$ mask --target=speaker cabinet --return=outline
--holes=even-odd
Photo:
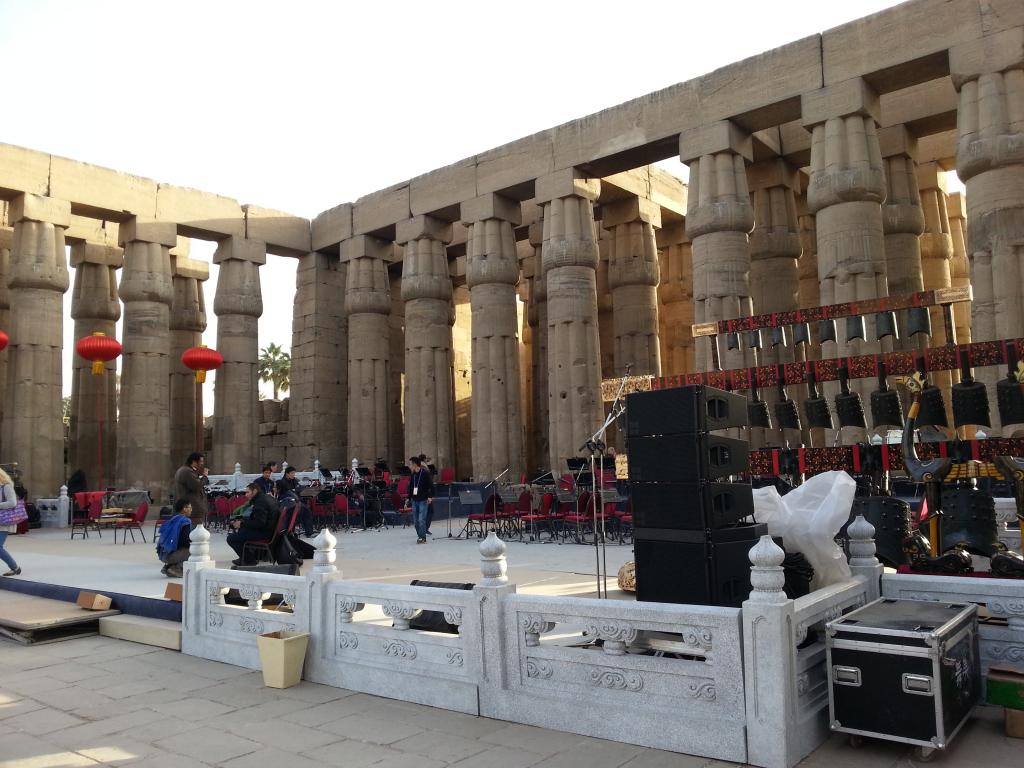
[[[702,482],[698,483],[632,483],[631,488],[632,507],[635,527],[692,530],[705,530],[725,527],[753,514],[752,489],[750,483],[733,483]]]
[[[664,482],[687,483],[718,479],[726,476],[747,472],[749,468],[749,446],[747,441],[704,434],[634,437],[628,438],[629,480],[635,482]]]
[[[692,385],[684,387],[629,394],[626,399],[626,433],[628,437],[697,433],[743,426],[748,424],[747,400],[745,396],[702,385]]]

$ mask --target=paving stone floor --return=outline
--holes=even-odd
[[[74,766],[134,764],[148,768],[211,766],[242,768],[340,766],[347,768],[439,768],[450,765],[467,768],[689,768],[734,765],[705,759],[469,716],[304,682],[288,690],[265,689],[259,673],[174,652],[102,637],[87,638],[28,647],[0,639],[0,768],[64,768]],[[1000,711],[984,709],[945,755],[938,758],[940,766],[1021,766],[1022,742],[1003,737]],[[872,742],[855,751],[837,736],[802,763],[809,768],[889,768],[912,765],[909,750],[890,743]]]

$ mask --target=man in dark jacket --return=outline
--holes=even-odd
[[[418,544],[426,543],[427,519],[429,507],[432,503],[433,491],[433,482],[429,470],[424,467],[420,456],[410,458],[411,477],[408,489],[408,496],[412,509]]]
[[[207,500],[203,481],[205,466],[205,456],[199,452],[193,452],[187,458],[184,465],[176,471],[173,481],[171,491],[174,502],[183,499],[189,502],[192,507],[192,521],[194,525],[205,524],[208,510]]]
[[[250,503],[250,513],[246,516],[231,522],[235,530],[227,536],[227,542],[240,557],[232,563],[236,565],[251,564],[242,562],[245,542],[262,540],[269,541],[273,536],[278,523],[279,507],[275,497],[261,491],[260,487],[255,481],[247,485],[246,496]]]

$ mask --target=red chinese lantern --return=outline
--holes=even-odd
[[[104,373],[105,363],[114,360],[122,354],[122,345],[115,339],[101,332],[95,332],[90,336],[80,339],[76,344],[76,351],[78,355],[92,362],[92,367],[91,371],[93,375],[100,375]]]
[[[197,384],[205,383],[206,371],[215,370],[223,364],[223,356],[218,352],[203,345],[187,349],[182,355],[181,362],[187,367],[195,371]]]
[[[7,333],[1,330],[0,331],[0,353],[8,346],[9,342],[9,337]]]

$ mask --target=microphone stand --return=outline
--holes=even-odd
[[[607,599],[607,555],[604,519],[603,513],[600,519],[601,524],[600,537],[598,533],[598,509],[603,510],[603,471],[606,446],[604,440],[607,429],[625,412],[625,405],[622,401],[622,395],[633,364],[627,364],[624,374],[619,383],[618,389],[607,417],[602,425],[578,451],[588,450],[590,454],[590,461],[592,477],[592,497],[595,543],[595,553],[597,577],[597,597]],[[597,457],[601,457],[600,480],[597,471]]]

